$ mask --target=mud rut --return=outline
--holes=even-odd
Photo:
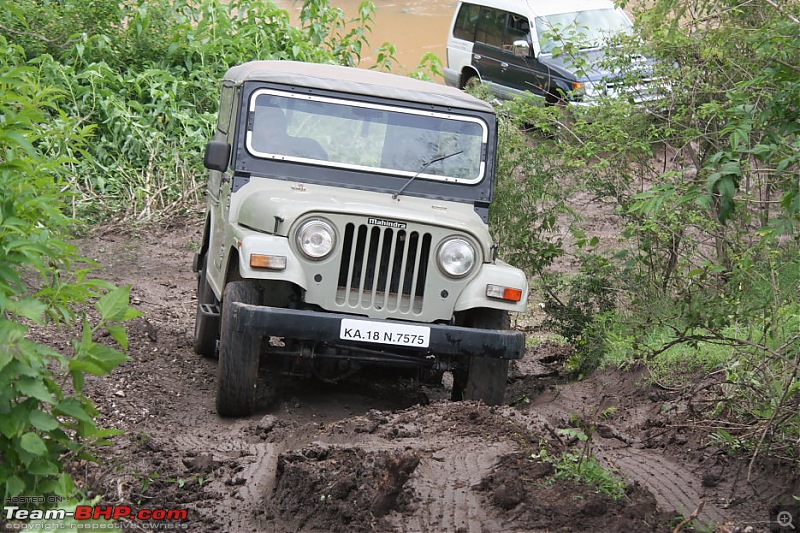
[[[431,387],[369,375],[354,381],[332,385],[288,379],[278,383],[262,374],[258,414],[242,420],[219,419],[214,410],[215,362],[198,358],[192,351],[195,278],[190,266],[201,226],[190,221],[132,236],[109,232],[80,242],[83,252],[103,265],[103,276],[120,285],[131,284],[133,302],[146,316],[130,325],[130,359],[109,378],[92,380],[89,393],[100,409],[104,425],[126,430],[113,447],[103,450],[101,466],[79,465],[75,474],[102,497],[103,504],[128,504],[141,508],[188,508],[190,531],[582,531],[673,531],[676,512],[688,515],[704,500],[701,522],[731,525],[718,531],[735,531],[752,522],[754,531],[766,530],[769,501],[786,489],[770,472],[754,483],[745,484],[743,465],[675,423],[686,410],[686,399],[643,386],[638,373],[603,373],[579,383],[558,384],[558,368],[569,349],[544,343],[530,353],[513,369],[504,407],[491,408],[475,403],[451,403],[444,387]],[[544,446],[556,452],[571,444],[557,432],[578,418],[595,425],[591,450],[608,466],[618,469],[629,481],[627,496],[615,502],[590,490],[567,482],[546,483],[552,468],[529,457]]]

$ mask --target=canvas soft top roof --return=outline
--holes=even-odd
[[[494,113],[492,106],[455,88],[388,73],[336,65],[275,60],[249,62],[229,69],[225,75],[225,79],[238,84],[247,81],[262,81],[356,94],[365,94],[376,97],[471,110]]]

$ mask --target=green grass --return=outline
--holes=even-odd
[[[563,336],[550,332],[537,332],[536,334],[527,334],[525,344],[526,348],[536,348],[545,344],[554,344],[562,346],[565,346],[569,344],[567,340]]]
[[[686,382],[685,376],[699,372],[708,373],[723,368],[736,359],[735,347],[708,342],[684,343],[676,344],[651,357],[648,354],[658,351],[676,339],[671,329],[653,327],[637,338],[631,331],[621,331],[609,330],[606,337],[607,351],[601,362],[600,368],[622,368],[627,367],[640,360],[644,360],[650,372],[650,379],[667,386],[678,385]],[[733,326],[721,331],[724,336],[737,337],[745,334],[741,327]]]
[[[581,452],[565,451],[557,455],[550,455],[544,447],[540,452],[532,455],[532,459],[550,463],[554,466],[555,472],[547,483],[551,484],[558,480],[564,480],[591,487],[598,493],[606,495],[615,500],[625,496],[626,483],[624,479],[616,473],[603,467],[594,455],[587,455]]]

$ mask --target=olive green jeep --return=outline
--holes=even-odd
[[[452,88],[390,74],[338,66],[279,61],[256,61],[229,69],[222,83],[219,117],[215,137],[206,147],[204,163],[209,170],[206,216],[201,248],[194,261],[198,279],[194,350],[200,355],[219,358],[217,408],[221,416],[243,416],[254,411],[260,364],[274,363],[275,371],[337,380],[367,365],[381,365],[427,377],[453,372],[452,398],[502,403],[508,373],[508,361],[523,356],[524,334],[510,330],[509,312],[524,311],[528,294],[526,275],[499,260],[488,226],[496,159],[497,123],[492,106]]]

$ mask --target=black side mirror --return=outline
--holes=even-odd
[[[230,158],[231,150],[231,146],[226,142],[212,140],[207,143],[204,158],[204,166],[208,169],[223,172],[227,170]]]

